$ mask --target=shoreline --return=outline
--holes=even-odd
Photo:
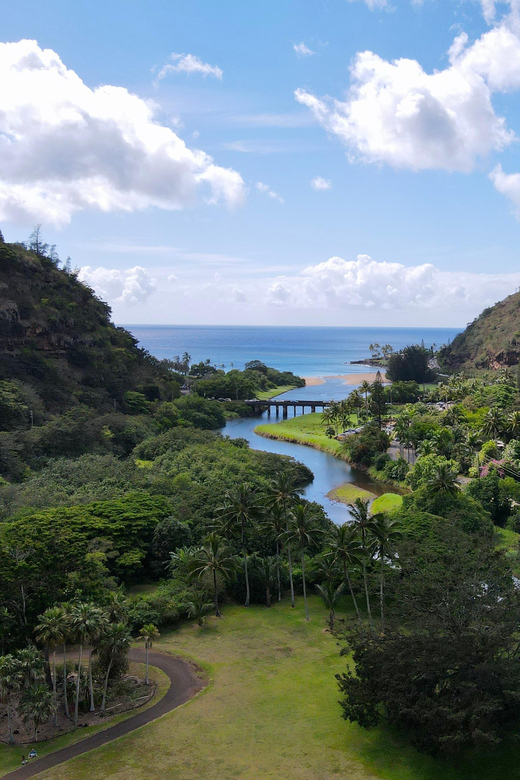
[[[327,375],[323,377],[303,377],[306,383],[306,387],[318,386],[324,384],[327,379],[341,379],[345,385],[353,386],[361,384],[364,381],[370,382],[375,380],[376,372],[365,372],[363,373],[359,373],[339,375]],[[380,371],[381,377],[384,384],[391,384],[390,380],[387,380],[385,370]]]

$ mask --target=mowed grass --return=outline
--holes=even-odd
[[[337,457],[342,457],[342,444],[334,438],[330,439],[325,433],[326,426],[322,423],[322,413],[310,413],[274,423],[261,424],[255,428],[255,432],[260,435],[286,441],[294,442],[314,447]]]
[[[374,494],[367,490],[351,483],[346,483],[328,492],[326,496],[332,500],[349,505],[353,504],[358,499],[370,501],[375,498]]]
[[[157,683],[157,693],[146,705],[119,715],[109,719],[101,719],[99,725],[94,725],[74,731],[52,740],[31,745],[11,746],[0,743],[0,777],[8,772],[21,766],[22,755],[27,755],[31,747],[36,747],[39,757],[43,756],[72,744],[133,716],[138,712],[146,710],[162,698],[169,688],[169,680],[166,674],[157,668],[149,666],[149,676]],[[130,663],[130,673],[145,677],[145,665],[138,663]],[[4,705],[0,705],[0,712],[4,715],[5,710]]]
[[[94,778],[117,780],[180,780],[283,779],[314,780],[491,780],[518,776],[520,747],[506,746],[493,753],[459,761],[435,759],[418,753],[391,731],[382,728],[366,731],[342,719],[335,674],[345,668],[346,660],[339,657],[337,642],[325,629],[326,610],[314,595],[310,600],[311,622],[305,622],[301,597],[293,611],[286,602],[271,608],[224,606],[224,617],[219,621],[212,617],[204,629],[190,623],[163,636],[155,647],[198,660],[211,680],[209,686],[190,702],[149,725],[106,746],[40,775],[47,780],[84,780]]]
[[[385,493],[377,498],[371,505],[371,511],[373,514],[383,512],[389,512],[395,509],[399,509],[402,504],[403,498],[401,495],[393,493]]]
[[[281,386],[267,390],[257,392],[256,397],[260,400],[268,400],[291,390],[295,389],[295,385],[289,385],[285,386]]]

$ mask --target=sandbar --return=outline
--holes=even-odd
[[[324,379],[320,377],[304,377],[305,381],[307,387],[312,386],[317,386],[325,383]]]
[[[325,383],[325,379],[336,379],[343,380],[344,384],[353,386],[361,384],[364,381],[371,383],[376,380],[376,372],[367,372],[365,373],[355,373],[351,374],[320,377],[304,377],[307,387],[321,385]],[[391,384],[390,380],[386,379],[385,371],[380,371],[382,381],[386,384]]]

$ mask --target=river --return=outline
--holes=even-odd
[[[245,438],[253,449],[291,456],[311,469],[314,474],[314,480],[301,493],[307,499],[321,504],[332,521],[338,524],[342,524],[350,519],[348,507],[342,503],[331,501],[325,494],[347,482],[354,483],[378,495],[384,492],[391,492],[392,488],[373,481],[367,474],[351,467],[343,461],[333,456],[311,447],[293,443],[268,439],[258,435],[254,431],[255,426],[267,421],[267,411],[260,417],[229,420],[221,432],[232,438]],[[321,400],[342,399],[354,388],[345,385],[338,379],[327,380],[325,384],[313,387],[300,388],[277,397],[277,400],[287,398]],[[288,416],[292,416],[291,409]]]

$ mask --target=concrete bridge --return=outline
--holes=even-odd
[[[288,409],[292,408],[295,416],[298,409],[304,414],[306,409],[310,412],[322,411],[330,405],[331,401],[295,400],[278,400],[274,399],[266,400],[252,399],[244,402],[248,405],[253,407],[255,413],[259,414],[267,409],[268,415],[270,418],[272,409],[275,410],[276,417],[278,417],[281,409],[283,419],[288,419]]]

